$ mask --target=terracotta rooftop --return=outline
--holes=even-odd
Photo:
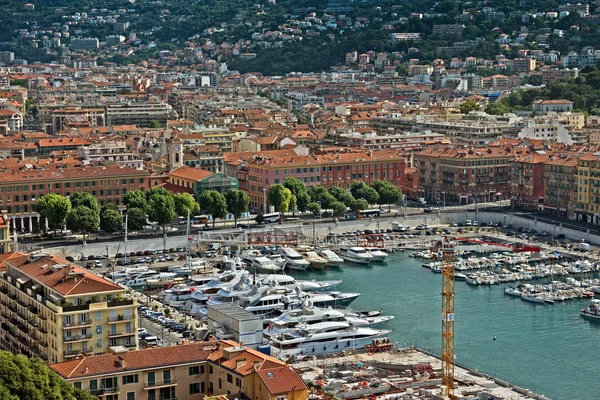
[[[156,367],[165,367],[171,365],[195,362],[208,360],[216,343],[198,343],[164,347],[160,347],[131,351],[125,353],[115,354],[108,354],[85,357],[75,360],[58,363],[49,366],[64,378],[76,378],[86,376],[93,376],[145,369]]]
[[[257,371],[257,374],[263,382],[271,394],[273,395],[292,392],[298,390],[302,390],[307,388],[305,384],[295,370],[289,366],[282,366],[280,367],[266,369],[262,368]]]
[[[196,181],[200,181],[214,174],[213,172],[187,166],[182,166],[168,173],[169,176],[177,177],[185,179],[188,179]]]
[[[11,265],[30,278],[40,282],[46,286],[51,288],[64,296],[113,291],[123,291],[121,287],[90,272],[58,256],[43,256],[30,261],[26,258],[20,257],[5,259],[4,262]],[[54,266],[59,266],[62,268],[51,268]]]
[[[128,167],[112,166],[96,167],[58,168],[59,164],[54,166],[50,165],[45,169],[27,169],[5,172],[0,172],[0,183],[5,182],[50,181],[70,179],[99,178],[109,178],[114,176],[147,175],[147,172]]]

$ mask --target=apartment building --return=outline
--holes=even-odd
[[[544,170],[545,172],[544,164],[549,158],[549,154],[543,150],[516,149],[514,157],[511,162],[511,188],[512,204],[528,210],[537,211],[544,200]]]
[[[201,169],[213,172],[222,171],[224,159],[222,150],[218,146],[200,145],[192,148],[184,152],[183,161],[184,165]]]
[[[12,252],[13,242],[11,239],[10,232],[10,220],[6,210],[1,210],[0,213],[0,254],[4,254]]]
[[[171,119],[173,110],[170,104],[159,101],[149,101],[145,102],[109,103],[106,106],[106,111],[107,125],[137,125],[141,127],[149,127],[155,120],[161,127],[166,127],[169,119]]]
[[[519,58],[510,60],[510,68],[513,73],[517,73],[530,72],[535,70],[536,66],[536,60],[531,58]]]
[[[551,68],[542,70],[542,82],[545,83],[565,79],[571,77],[575,78],[579,76],[580,69],[576,68],[570,68],[572,69],[566,68],[562,69],[554,68]]]
[[[588,152],[579,156],[577,167],[577,194],[575,212],[577,220],[584,221],[600,226],[600,154],[597,152]]]
[[[577,168],[578,163],[577,154],[572,154],[562,153],[555,156],[543,163],[544,169],[544,197],[543,212],[570,219],[575,219],[575,207],[578,194],[577,181],[578,183]]]
[[[116,348],[109,354],[84,357],[80,359],[51,365],[52,369],[74,386],[107,400],[198,400],[213,396],[231,395],[232,397],[262,400],[308,399],[308,389],[295,370],[281,361],[230,340],[222,340],[217,342],[204,342],[132,351]]]
[[[331,152],[326,154],[266,156],[257,155],[247,162],[244,167],[238,169],[237,174],[240,189],[245,190],[250,197],[250,207],[263,209],[265,198],[263,191],[273,184],[282,183],[286,177],[298,178],[308,186],[319,185],[328,188],[335,186],[349,189],[354,181],[359,180],[369,182],[379,179],[388,181],[399,187],[404,186],[404,170],[406,166],[406,157],[403,152],[396,149],[385,149],[348,152]]]
[[[54,110],[52,113],[52,125],[51,130],[46,133],[55,134],[66,128],[68,123],[72,121],[75,121],[80,124],[84,122],[86,126],[97,127],[106,126],[106,121],[105,110],[102,108],[91,108],[69,107],[67,108]]]
[[[25,165],[22,169],[11,171],[0,172],[0,208],[7,210],[12,220],[12,227],[31,232],[42,227],[41,223],[46,223],[35,210],[35,202],[42,196],[48,193],[55,193],[65,196],[69,196],[76,191],[86,191],[97,197],[100,206],[110,202],[119,206],[123,195],[129,191],[148,188],[149,175],[147,171],[118,166],[69,166],[58,164],[39,169]]]
[[[21,353],[34,358],[40,358],[49,363],[56,363],[82,356],[107,353],[110,347],[119,346],[137,349],[137,306],[132,299],[125,299],[125,291],[122,287],[104,279],[60,257],[47,255],[36,257],[22,253],[8,253],[0,256],[3,269],[0,273],[0,347],[14,353]]]
[[[535,112],[540,113],[545,113],[552,112],[557,113],[568,112],[572,112],[574,103],[568,100],[537,100],[532,103],[534,113]]]
[[[23,114],[17,111],[8,109],[0,109],[0,120],[6,121],[6,131],[21,131],[23,128]]]
[[[466,204],[510,197],[510,163],[514,156],[509,147],[495,146],[480,149],[475,148],[450,148],[430,147],[415,154],[414,165],[418,172],[418,197],[422,197],[432,201],[442,201],[447,203]]]
[[[128,148],[124,141],[101,141],[103,142],[91,144],[88,146],[82,146],[77,148],[77,155],[80,159],[85,160],[92,164],[102,164],[107,165],[112,164],[137,169],[143,169],[143,160],[135,153]]]

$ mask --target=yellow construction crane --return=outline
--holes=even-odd
[[[443,395],[454,400],[454,363],[455,359],[454,338],[455,306],[454,308],[455,282],[455,256],[454,243],[449,237],[444,237],[441,242],[438,242],[438,253],[441,252],[442,268],[442,350],[441,354],[442,366],[442,385]]]

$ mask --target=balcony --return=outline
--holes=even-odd
[[[135,335],[135,332],[131,331],[132,332],[113,332],[115,333],[110,332],[109,334],[109,338],[113,338],[127,336]]]
[[[122,306],[133,305],[133,299],[126,299],[124,300],[114,300],[107,303],[107,306],[110,307],[115,307]]]
[[[151,389],[164,387],[175,386],[177,385],[177,378],[173,378],[169,379],[160,381],[159,380],[153,381],[145,381],[144,384],[144,388],[147,389]]]
[[[89,333],[85,335],[79,335],[67,337],[66,335],[64,338],[64,342],[69,342],[86,341],[92,338],[92,333]]]
[[[83,304],[81,305],[68,305],[62,306],[62,311],[64,312],[83,311],[90,309],[88,304]]]
[[[131,315],[128,316],[124,315],[118,315],[115,317],[108,317],[108,323],[117,323],[122,322],[133,321],[136,319],[135,316]]]
[[[80,327],[90,326],[93,324],[92,323],[91,319],[88,319],[84,320],[78,320],[71,322],[67,323],[63,322],[63,329],[72,329]]]
[[[114,394],[118,394],[120,391],[120,389],[118,385],[117,386],[109,387],[105,387],[96,389],[92,389],[88,390],[89,393],[94,396],[102,396]]]

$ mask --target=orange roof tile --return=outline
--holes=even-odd
[[[265,369],[266,368],[260,368],[257,372],[258,375],[272,395],[292,392],[294,391],[308,389],[298,374],[291,366],[282,366],[281,367]]]
[[[182,166],[168,173],[168,175],[185,179],[189,179],[197,181],[200,181],[214,174],[213,172],[191,167],[187,166]]]

